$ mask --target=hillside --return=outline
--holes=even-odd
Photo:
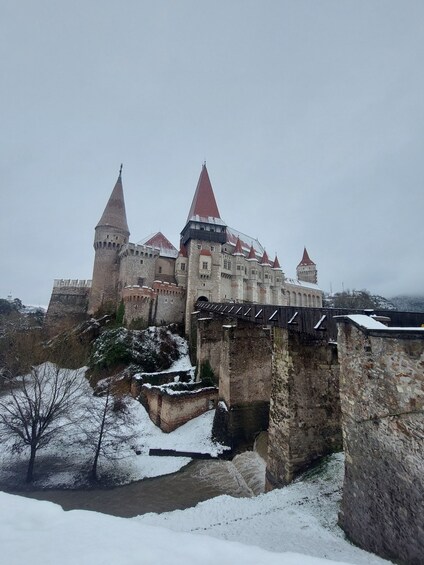
[[[403,311],[416,312],[424,312],[424,295],[411,296],[403,295],[399,295],[390,299],[390,302],[395,306],[397,310]]]

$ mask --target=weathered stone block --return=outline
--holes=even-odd
[[[339,520],[341,526],[352,540],[363,548],[400,563],[412,565],[422,564],[424,555],[424,522],[423,518],[424,498],[424,378],[423,371],[424,349],[424,333],[419,337],[416,332],[368,331],[346,321],[339,326],[339,353],[341,368],[341,391],[344,437],[346,456],[344,490]]]

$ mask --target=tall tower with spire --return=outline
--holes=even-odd
[[[119,262],[119,252],[122,246],[128,242],[130,234],[127,223],[122,181],[122,164],[118,178],[102,215],[95,229],[94,247],[95,255],[91,290],[89,300],[88,313],[93,314],[102,306],[115,310],[118,298]]]
[[[305,246],[302,258],[296,269],[297,275],[298,280],[310,283],[317,284],[317,268],[315,263],[311,260]]]
[[[187,252],[187,280],[185,320],[186,332],[190,326],[190,317],[194,305],[197,300],[219,301],[221,298],[220,294],[221,284],[221,250],[227,239],[225,222],[221,219],[207,169],[204,162],[185,226],[181,233],[181,244]]]

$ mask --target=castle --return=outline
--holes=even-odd
[[[190,325],[190,315],[197,300],[220,302],[248,302],[266,304],[322,307],[322,292],[317,285],[317,268],[305,249],[297,270],[297,279],[286,278],[276,256],[272,261],[259,241],[228,226],[221,218],[207,169],[204,163],[185,225],[182,231],[179,250],[160,232],[136,244],[129,241],[130,234],[127,223],[122,180],[122,167],[108,202],[96,227],[94,242],[95,256],[92,280],[55,280],[46,319],[53,323],[66,318],[76,320],[101,311],[116,311],[120,305],[124,305],[124,320],[126,324],[148,325],[174,323],[184,323],[187,333]]]

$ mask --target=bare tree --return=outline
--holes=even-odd
[[[29,458],[26,477],[26,482],[32,482],[34,475],[34,467],[36,455],[38,450],[48,445],[52,438],[63,432],[65,427],[71,423],[69,418],[73,406],[80,396],[84,393],[83,380],[78,372],[60,368],[56,365],[47,362],[37,366],[33,366],[28,374],[21,377],[3,376],[5,384],[0,401],[0,425],[5,435],[14,438],[16,448],[29,447]]]
[[[120,446],[130,441],[135,435],[132,429],[133,421],[127,403],[126,397],[119,392],[118,377],[111,377],[98,385],[98,399],[95,395],[89,400],[90,404],[86,411],[86,416],[80,427],[84,438],[84,442],[92,450],[93,456],[90,472],[90,480],[99,481],[98,470],[99,460],[102,456],[107,459],[119,458],[118,454]]]

